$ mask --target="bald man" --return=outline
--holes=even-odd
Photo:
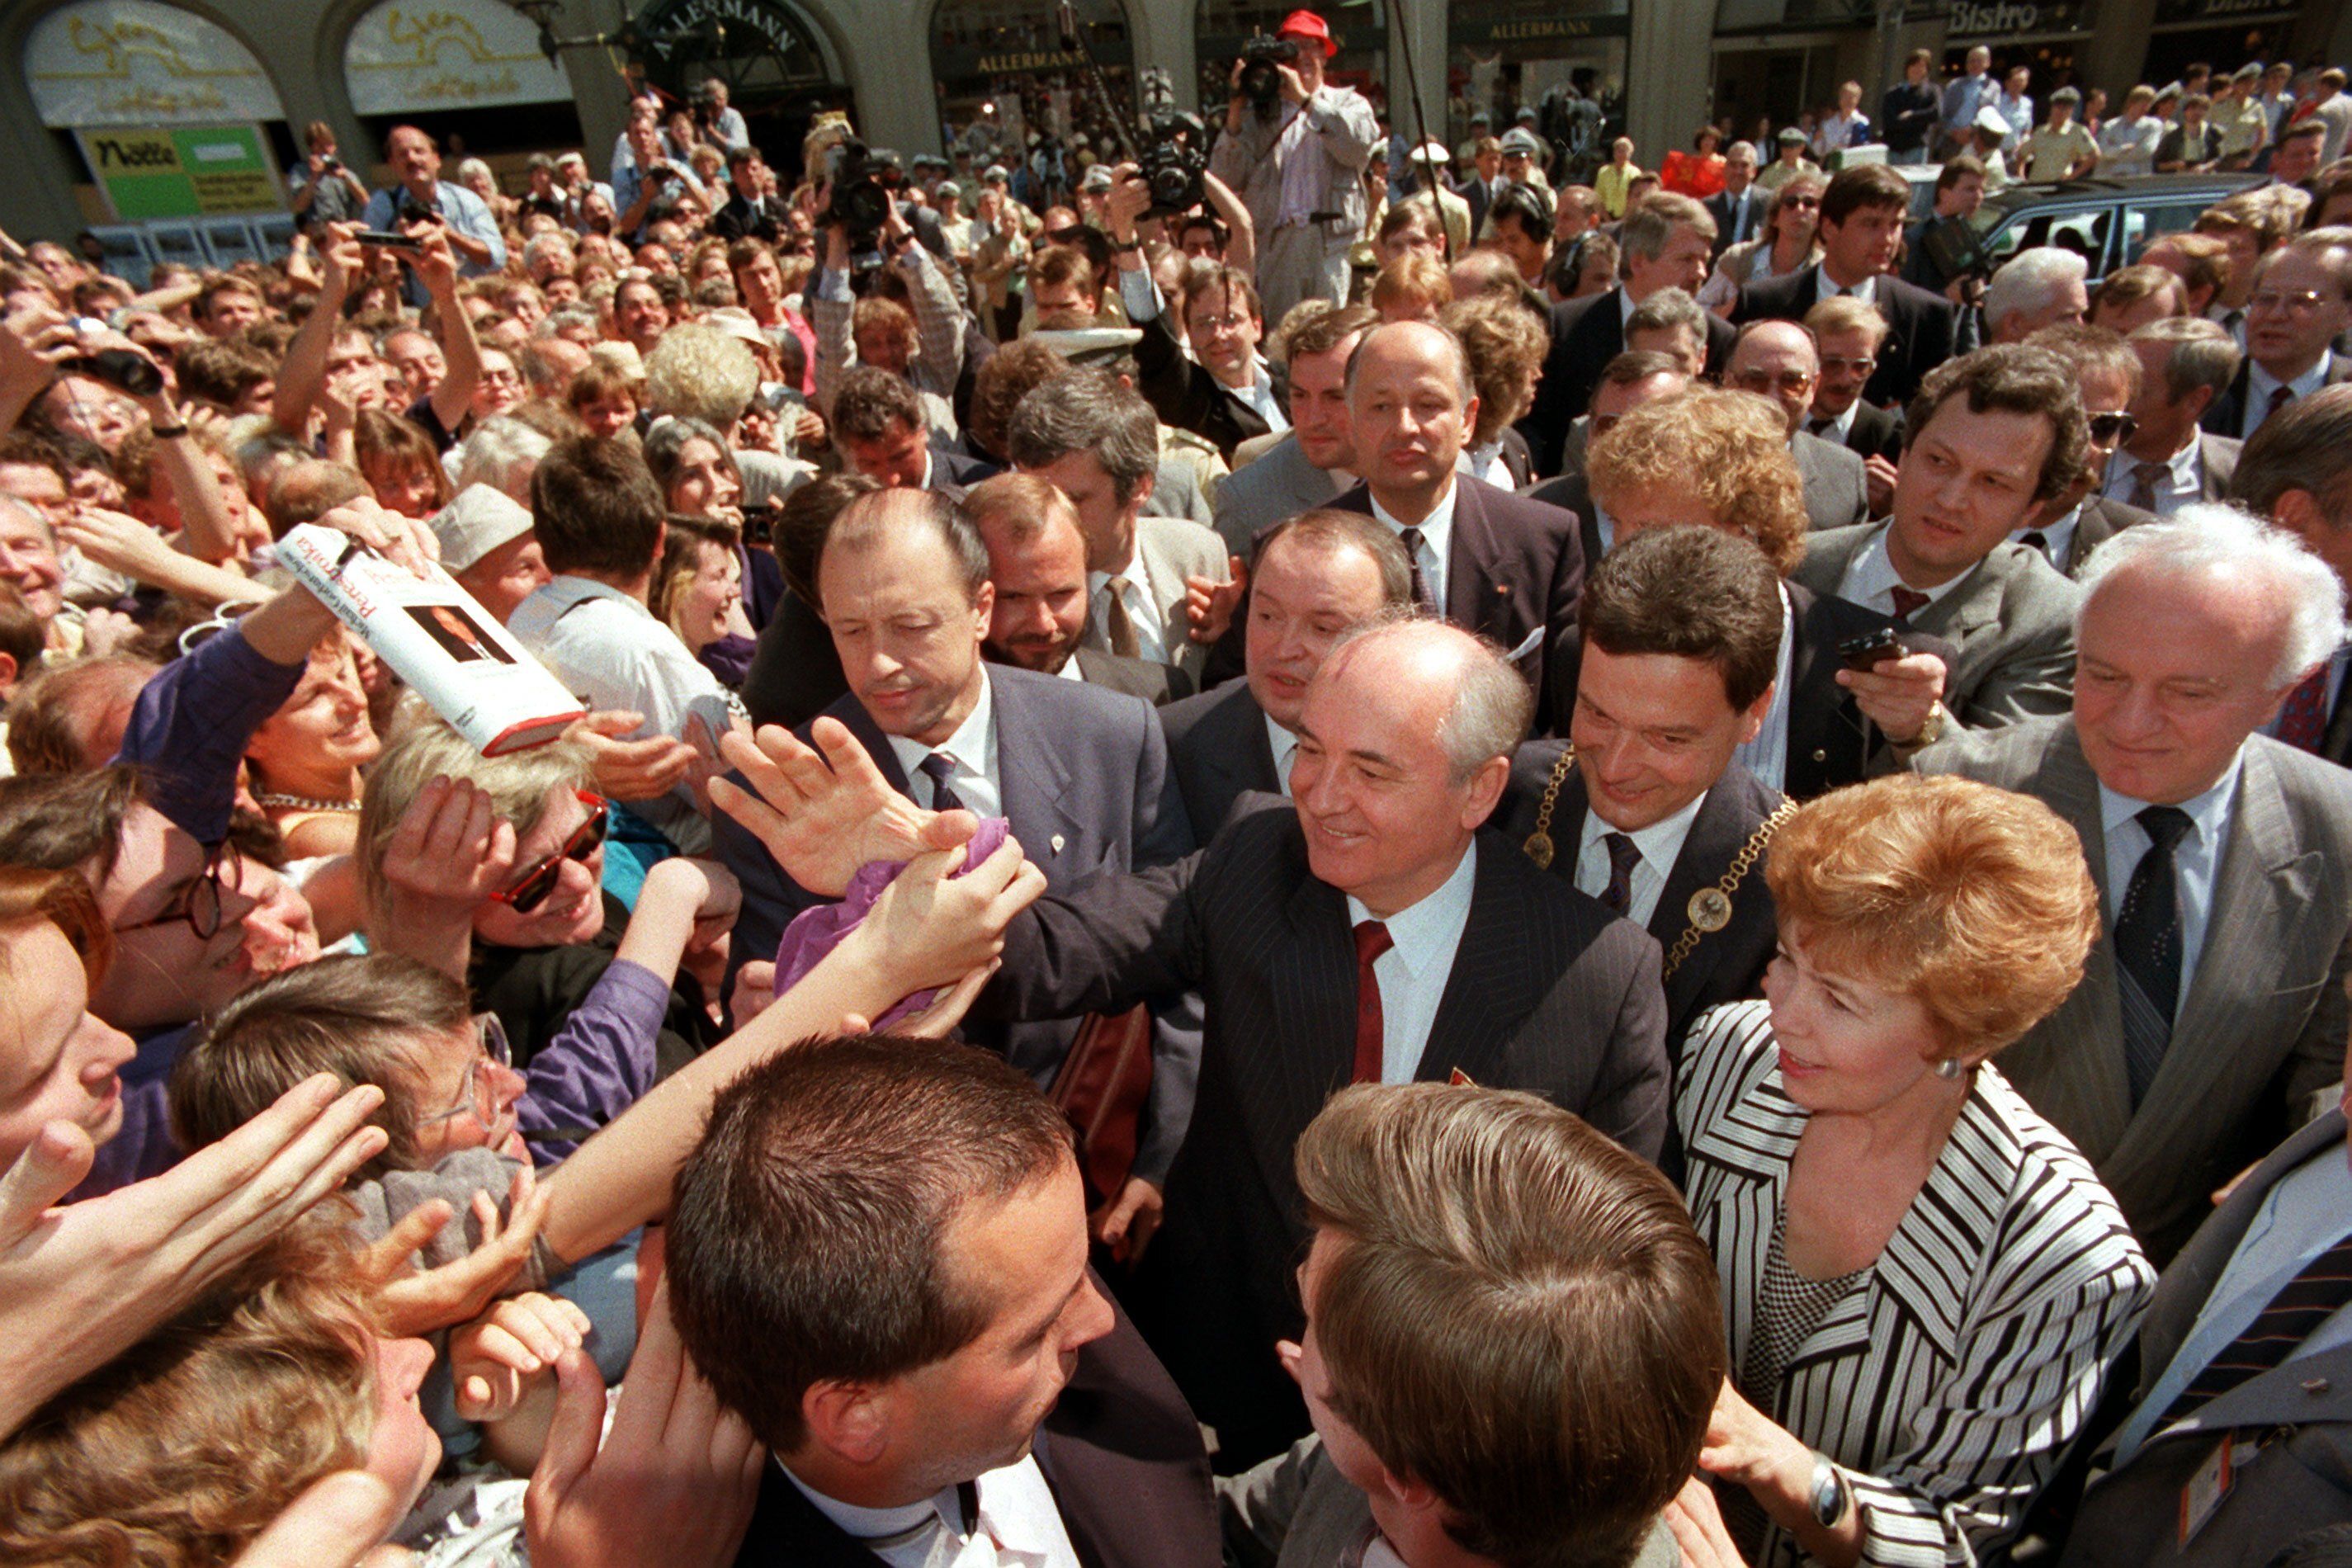
[[[1812,435],[1804,429],[1822,370],[1818,346],[1811,331],[1797,321],[1759,321],[1740,329],[1723,377],[1727,387],[1766,398],[1787,421],[1791,451],[1803,482],[1805,507],[1813,531],[1861,523],[1868,519],[1866,471],[1863,458],[1841,445]]]

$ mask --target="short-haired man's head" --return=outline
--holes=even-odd
[[[1952,776],[1896,775],[1831,793],[1801,807],[1772,837],[1766,878],[1783,931],[1795,931],[1810,961],[1874,987],[1916,999],[1937,1027],[1930,1058],[1979,1060],[2020,1038],[2073,991],[2100,926],[2099,900],[2074,830],[2039,799]]]
[[[1384,647],[1402,646],[1451,656],[1454,665],[1454,694],[1440,727],[1439,740],[1447,755],[1449,784],[1457,788],[1465,785],[1489,763],[1507,758],[1528,734],[1534,714],[1534,692],[1494,643],[1441,621],[1401,614],[1387,616],[1349,631],[1334,647],[1323,668],[1336,674],[1344,664]]]
[[[1694,198],[1675,193],[1660,192],[1647,196],[1627,212],[1618,234],[1622,254],[1655,261],[1664,251],[1677,230],[1686,226],[1702,230],[1711,241],[1717,237],[1717,225],[1704,205]]]
[[[2338,384],[2296,399],[2268,417],[2244,445],[2231,485],[2231,499],[2260,515],[2276,518],[2282,500],[2292,490],[2308,494],[2324,521],[2335,529],[2352,529],[2352,385]]]
[[[1302,356],[1310,357],[1331,353],[1381,321],[1377,310],[1368,306],[1337,306],[1286,323],[1279,340],[1285,364]]]
[[[1908,210],[1911,195],[1907,180],[1893,168],[1881,163],[1859,165],[1840,170],[1830,181],[1823,193],[1820,218],[1824,225],[1843,226],[1854,213],[1866,209]]]
[[[1032,473],[1015,471],[995,475],[967,490],[962,502],[964,510],[982,538],[992,545],[1025,545],[1050,531],[1066,526],[1076,531],[1079,527],[1077,512],[1066,494],[1050,481]]]
[[[901,427],[924,428],[927,417],[919,393],[904,377],[876,366],[857,366],[844,374],[835,394],[832,422],[835,430],[849,438],[871,442],[897,433]]]
[[[1780,574],[1756,544],[1719,529],[1677,525],[1640,531],[1613,547],[1585,582],[1577,624],[1586,643],[1615,657],[1664,656],[1704,661],[1717,670],[1732,710],[1743,712],[1760,700],[1776,679],[1782,613]]]
[[[666,507],[661,492],[636,446],[625,440],[578,437],[554,444],[531,474],[530,498],[535,536],[551,572],[628,575],[649,571],[659,551]]]
[[[2076,322],[2063,322],[2041,329],[2025,341],[2028,346],[2049,352],[2065,363],[2079,383],[2086,379],[2113,379],[2122,384],[2127,401],[2137,394],[2145,369],[2125,339],[2110,329]]]
[[[989,1279],[974,1278],[944,1250],[950,1226],[971,1207],[998,1203],[1055,1173],[1071,1156],[1069,1124],[1025,1076],[995,1056],[961,1045],[893,1037],[855,1037],[809,1041],[746,1071],[716,1098],[700,1144],[677,1174],[667,1250],[671,1301],[682,1341],[723,1405],[738,1413],[772,1453],[790,1454],[806,1439],[803,1397],[820,1382],[883,1384],[951,1355],[983,1331],[993,1310]]]
[[[2052,440],[2042,464],[2034,500],[2047,500],[2066,490],[2084,470],[2089,452],[2088,420],[2074,377],[2066,363],[2046,351],[2020,344],[1990,346],[1946,363],[1929,374],[1906,410],[1906,443],[1914,442],[1948,401],[1958,398],[1971,414],[1995,412],[2042,417],[2050,426]]]
[[[1384,322],[1365,331],[1349,357],[1345,384],[1351,400],[1355,394],[1360,368],[1370,353],[1393,352],[1425,354],[1448,366],[1459,401],[1457,406],[1466,407],[1476,394],[1467,353],[1454,333],[1435,323],[1412,321]]]
[[[1988,174],[1984,163],[1971,154],[1962,153],[1946,161],[1939,169],[1935,184],[1935,191],[1937,195],[1947,195],[1963,180],[1969,177],[1982,178]]]
[[[1748,539],[1783,575],[1801,562],[1809,521],[1804,509],[1802,481],[1789,449],[1786,421],[1776,406],[1750,395],[1696,386],[1683,394],[1643,405],[1625,414],[1587,449],[1587,478],[1591,495],[1606,510],[1633,511],[1637,500],[1661,491],[1689,495],[1700,503],[1716,527]]]
[[[1251,563],[1252,577],[1275,553],[1278,544],[1286,560],[1305,554],[1319,558],[1347,548],[1360,551],[1374,563],[1380,576],[1383,616],[1407,616],[1412,608],[1412,563],[1395,532],[1365,513],[1318,507],[1280,521],[1262,531],[1255,540]]]
[[[1527,1092],[1419,1084],[1341,1089],[1298,1139],[1294,1160],[1309,1215],[1329,1253],[1308,1306],[1331,1406],[1392,1475],[1428,1486],[1444,1504],[1446,1532],[1468,1553],[1516,1568],[1627,1563],[1692,1470],[1727,1365],[1713,1258],[1664,1178],[1577,1117]]]
[[[1982,306],[1987,331],[1998,334],[2008,319],[2014,315],[2041,316],[2084,282],[2089,266],[2084,257],[2074,251],[2043,245],[2022,251],[1996,270],[1985,289]]]
[[[983,453],[1001,457],[1006,452],[1012,415],[1024,395],[1070,367],[1066,357],[1049,342],[1025,337],[1002,345],[975,374],[966,434]]]
[[[819,548],[814,569],[820,580],[826,558],[868,551],[914,531],[929,531],[953,561],[968,603],[976,603],[989,573],[988,549],[963,507],[950,496],[935,491],[894,488],[876,490],[853,499],[835,516]]]
[[[1078,369],[1052,378],[1029,392],[1014,408],[1008,435],[1009,456],[1023,468],[1045,468],[1072,453],[1091,452],[1099,463],[1121,507],[1133,499],[1145,479],[1156,474],[1159,462],[1158,423],[1149,403],[1104,370]]]
[[[2127,342],[2164,344],[2163,375],[2167,403],[2178,404],[2202,387],[2218,396],[2234,379],[2243,355],[2225,328],[2204,318],[2167,317],[2142,325],[2130,334]]]
[[[1873,354],[1884,344],[1890,330],[1885,316],[1872,303],[1843,293],[1812,306],[1801,322],[1818,342],[1832,335],[1853,331],[1865,332]]]
[[[192,1152],[226,1137],[301,1083],[320,1073],[333,1074],[347,1087],[371,1083],[383,1090],[383,1101],[369,1121],[388,1134],[385,1151],[355,1173],[363,1178],[418,1165],[418,1121],[433,1109],[420,1103],[427,1070],[419,1057],[426,1037],[468,1029],[473,1012],[467,988],[436,969],[396,954],[332,955],[281,972],[241,994],[205,1024],[174,1066],[169,1088],[173,1137]]]

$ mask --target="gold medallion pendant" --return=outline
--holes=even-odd
[[[1686,906],[1686,912],[1691,924],[1702,931],[1712,933],[1723,930],[1729,922],[1733,911],[1731,900],[1721,889],[1711,886],[1698,890],[1692,895]]]

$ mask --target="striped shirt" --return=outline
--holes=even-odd
[[[1932,1568],[1972,1563],[2009,1543],[2030,1501],[2095,1405],[2109,1361],[2129,1337],[2153,1289],[2154,1274],[2091,1166],[1990,1067],[1981,1069],[1937,1164],[1869,1272],[1868,1285],[1838,1300],[1782,1368],[1771,1418],[1843,1468],[1864,1514],[1863,1560],[1874,1564]],[[1789,1170],[1807,1114],[1784,1093],[1766,1003],[1717,1006],[1696,1021],[1683,1062],[1675,1111],[1686,1149],[1688,1206],[1719,1268],[1732,1367],[1748,1362],[1776,1218],[1784,1209]],[[1794,1568],[1803,1554],[1778,1528],[1767,1531],[1757,1564]]]

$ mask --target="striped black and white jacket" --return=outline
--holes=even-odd
[[[1844,1468],[1864,1517],[1864,1562],[1910,1568],[1969,1564],[2011,1540],[2029,1503],[2096,1403],[2108,1363],[2127,1340],[2153,1291],[2154,1275],[2109,1194],[2079,1153],[1989,1067],[1979,1070],[1968,1100],[1923,1188],[1871,1269],[1867,1287],[1841,1301],[1790,1359],[1769,1415]],[[1732,1367],[1744,1365],[1772,1232],[1806,1113],[1784,1093],[1766,1003],[1718,1006],[1696,1019],[1685,1049],[1675,1110],[1687,1152],[1687,1205],[1718,1266]],[[1774,1527],[1756,1562],[1783,1568],[1807,1560],[1794,1541]]]

